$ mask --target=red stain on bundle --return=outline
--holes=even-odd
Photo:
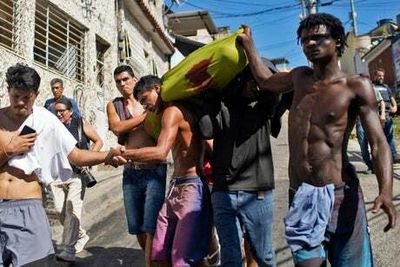
[[[211,55],[211,57],[207,59],[201,61],[195,65],[186,73],[185,77],[189,82],[194,89],[197,90],[203,90],[210,86],[213,81],[213,77],[208,73],[208,67],[212,61],[213,55]]]

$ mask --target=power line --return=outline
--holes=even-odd
[[[243,13],[235,13],[237,14],[210,10],[210,12],[221,15],[219,17],[219,18],[223,18],[240,17],[247,17],[259,15],[264,14],[275,11],[286,10],[294,7],[298,7],[301,5],[298,3],[294,4],[293,4],[277,7],[273,8],[269,8],[259,11],[255,12]],[[204,9],[208,9],[203,7],[189,3],[186,2],[186,5],[191,6],[197,8]]]

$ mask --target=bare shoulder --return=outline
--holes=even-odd
[[[314,73],[313,69],[307,66],[300,66],[298,67],[297,67],[291,70],[290,72],[294,74],[310,75]]]
[[[351,75],[348,75],[346,76],[346,80],[348,84],[357,85],[369,84],[371,83],[369,78],[368,77],[368,76],[360,74],[355,74]]]
[[[180,106],[174,103],[169,103],[165,108],[163,112],[163,118],[171,118],[176,120],[177,119],[182,119],[183,117],[183,112],[180,107]]]
[[[107,104],[106,109],[107,107],[107,112],[115,111],[114,101],[113,103],[113,101],[109,101]]]
[[[363,93],[364,91],[373,93],[371,80],[366,76],[364,75],[347,75],[346,78],[346,82],[349,88],[353,89],[356,93]]]

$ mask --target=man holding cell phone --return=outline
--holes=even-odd
[[[20,64],[8,68],[6,75],[10,105],[0,109],[0,222],[1,226],[0,239],[0,266],[18,266],[35,263],[39,266],[54,266],[54,252],[49,224],[43,207],[41,185],[57,179],[68,179],[72,171],[69,162],[79,166],[85,166],[99,164],[105,162],[114,166],[126,163],[121,156],[121,148],[112,149],[108,152],[94,152],[75,148],[76,140],[54,115],[42,107],[33,106],[39,92],[40,76],[33,68]]]

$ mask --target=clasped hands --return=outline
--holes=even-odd
[[[111,165],[116,168],[117,167],[121,165],[123,165],[128,162],[123,156],[123,154],[126,150],[124,146],[118,146],[120,147],[111,148],[106,157],[105,161],[105,165]]]

